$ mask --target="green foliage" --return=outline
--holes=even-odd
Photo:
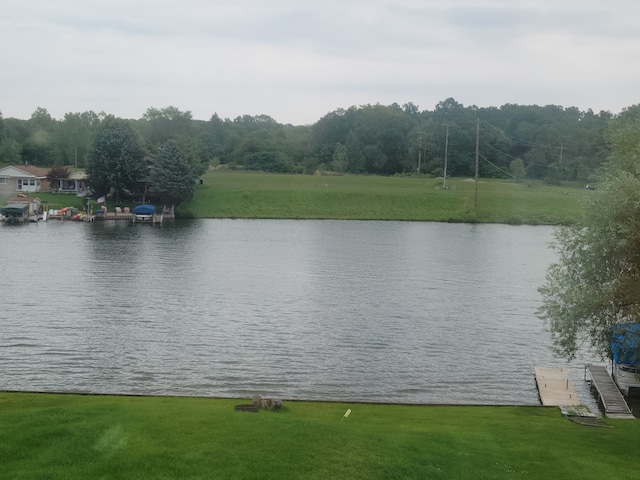
[[[89,175],[90,183],[97,196],[104,195],[113,189],[118,199],[126,191],[135,191],[139,182],[146,174],[146,167],[144,161],[144,152],[130,124],[125,120],[108,117],[102,122],[89,153]]]
[[[142,147],[152,156],[156,156],[166,141],[174,140],[197,176],[205,173],[212,158],[219,159],[220,164],[258,170],[314,173],[321,164],[337,172],[390,175],[417,170],[419,157],[421,172],[430,172],[443,165],[446,147],[448,147],[448,176],[474,176],[475,169],[476,121],[480,119],[480,176],[484,178],[507,178],[511,159],[522,158],[528,178],[555,182],[578,180],[586,182],[611,151],[603,132],[612,115],[607,112],[582,112],[573,107],[506,104],[501,107],[481,108],[463,105],[451,97],[437,103],[433,110],[419,110],[416,104],[366,105],[331,111],[312,125],[283,125],[267,115],[244,115],[231,120],[214,115],[207,121],[195,120],[190,111],[181,111],[177,107],[149,108],[140,119],[128,121],[139,135]],[[3,119],[0,137],[0,154],[18,164],[26,162],[37,166],[72,165],[81,168],[87,165],[89,148],[106,114],[93,112],[67,113],[62,121],[54,120],[44,108],[38,108],[29,120]],[[346,152],[339,150],[339,160],[335,161],[336,145],[344,145]],[[633,115],[631,110],[623,115]]]
[[[22,145],[22,158],[25,163],[45,167],[57,164],[59,155],[54,141],[57,131],[58,125],[50,115],[46,109],[38,107],[27,122],[28,134]]]
[[[276,151],[260,151],[247,154],[244,157],[244,164],[246,168],[259,171],[279,173],[292,173],[295,169],[292,161],[286,155]]]
[[[640,322],[640,174],[638,153],[640,149],[640,124],[636,115],[626,118],[621,118],[612,123],[608,134],[615,151],[598,176],[597,190],[590,192],[586,202],[585,215],[581,224],[562,229],[557,232],[555,246],[560,259],[548,271],[546,284],[540,288],[544,302],[538,314],[549,323],[555,349],[558,354],[572,359],[584,343],[604,357],[609,356],[610,329],[615,323]]]
[[[349,164],[348,159],[348,150],[344,144],[338,143],[333,153],[331,165],[333,170],[339,173],[345,172]]]
[[[640,434],[640,423],[627,420],[604,420],[611,428],[582,427],[561,417],[557,409],[537,407],[414,406],[285,401],[282,412],[236,413],[233,406],[247,400],[167,397],[129,397],[0,393],[0,453],[3,478],[63,478],[67,479],[110,478],[156,479],[160,478],[287,479],[449,479],[453,478],[506,479],[517,477],[548,479],[579,478],[584,479],[635,478],[640,460],[637,450],[630,447]],[[353,413],[341,421],[347,408]]]
[[[65,114],[63,121],[58,124],[58,132],[56,136],[56,144],[59,151],[59,163],[63,165],[72,165],[76,168],[85,168],[87,160],[88,153],[92,143],[92,139],[100,123],[100,117],[94,112],[88,111],[81,113],[69,113]]]
[[[21,157],[22,147],[20,143],[14,139],[5,137],[0,137],[0,164],[4,164],[8,165],[21,163]]]
[[[190,111],[182,111],[172,105],[161,109],[150,107],[143,115],[142,119],[134,124],[144,142],[146,149],[150,152],[159,152],[168,141],[174,141],[190,164],[193,172],[197,175],[204,173],[208,167],[210,159],[221,152],[212,145],[208,136],[206,125],[202,122],[195,122]]]
[[[612,155],[609,159],[610,168],[614,168],[629,172],[633,174],[640,175],[640,139],[638,138],[640,130],[640,104],[624,109],[619,116],[613,119],[610,123],[610,128],[606,131],[605,135],[612,148]]]
[[[181,203],[192,199],[195,187],[196,178],[191,166],[184,155],[180,151],[175,141],[169,140],[161,150],[152,167],[150,177],[151,191],[158,195],[163,204],[177,206]]]

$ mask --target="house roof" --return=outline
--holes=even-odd
[[[32,166],[22,166],[18,167],[15,167],[26,172],[38,178],[46,178],[47,175],[49,171],[48,169]]]
[[[48,171],[47,169],[28,165],[30,166],[20,165],[22,166],[10,166],[0,169],[0,176],[9,177],[33,177],[43,179],[47,177]]]
[[[82,171],[78,171],[78,172],[71,173],[67,178],[73,180],[83,180],[88,179],[88,175],[87,173]]]

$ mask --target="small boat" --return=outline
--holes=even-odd
[[[10,223],[24,223],[30,221],[29,216],[29,203],[13,203],[5,206],[0,210],[0,215],[3,222]]]
[[[640,323],[627,323],[615,325],[612,331],[611,349],[613,357],[612,375],[615,382],[620,390],[624,395],[628,396],[634,391],[640,389],[640,359],[638,355],[640,340]]]
[[[20,196],[14,199],[10,199],[8,204],[0,209],[0,220],[9,223],[16,223],[37,222],[43,218],[43,209],[39,198],[29,198],[24,196]]]
[[[156,215],[156,209],[154,205],[146,204],[135,206],[132,212],[133,220],[134,223],[157,223],[162,221],[162,218]]]

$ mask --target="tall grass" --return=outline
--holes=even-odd
[[[640,423],[632,420],[608,420],[609,428],[583,427],[561,417],[558,409],[538,407],[419,406],[294,402],[285,401],[283,412],[237,413],[232,406],[239,400],[165,397],[125,397],[0,393],[0,477],[10,479],[148,479],[439,479],[468,478],[479,479],[534,478],[627,479],[636,478],[640,454],[634,446],[640,435]],[[341,420],[348,407],[353,411],[348,418]]]

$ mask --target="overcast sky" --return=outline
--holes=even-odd
[[[54,118],[62,118],[66,112],[99,111],[125,118],[140,118],[147,108],[172,106],[191,111],[196,119],[208,120],[215,112],[222,118],[266,114],[281,123],[312,124],[330,111],[355,105],[414,102],[422,110],[432,110],[437,103],[451,96],[464,105],[500,106],[506,103],[571,106],[615,113],[640,101],[640,0],[226,0],[0,0],[0,110],[4,117],[29,118],[37,107],[46,108]]]

